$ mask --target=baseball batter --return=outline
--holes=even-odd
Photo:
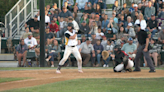
[[[56,71],[56,73],[61,73],[60,70],[61,68],[64,64],[68,58],[71,53],[73,54],[78,62],[78,71],[79,73],[83,73],[82,68],[82,61],[81,54],[79,52],[77,47],[76,46],[78,42],[77,41],[77,34],[76,29],[75,31],[72,23],[68,23],[68,25],[67,29],[68,29],[65,33],[65,50],[64,55],[62,59],[59,63],[59,65]]]

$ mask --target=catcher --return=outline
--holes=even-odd
[[[114,68],[113,67],[114,72],[126,72],[127,71],[132,72],[132,68],[134,65],[133,60],[132,62],[131,58],[129,58],[127,54],[123,51],[121,51],[121,46],[120,45],[116,45],[114,48],[114,56],[112,53],[111,57],[114,59],[115,63]]]

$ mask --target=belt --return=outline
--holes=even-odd
[[[68,46],[71,47],[75,47],[75,45],[73,46]]]

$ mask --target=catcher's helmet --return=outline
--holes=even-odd
[[[121,46],[120,45],[116,45],[114,48],[114,49],[118,49],[118,51],[121,51]]]
[[[74,29],[73,23],[68,23],[68,26],[73,28],[71,29]]]

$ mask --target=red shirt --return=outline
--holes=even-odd
[[[50,32],[54,32],[54,31],[58,32],[59,30],[59,28],[57,24],[55,22],[55,25],[50,24],[49,28],[50,26]]]

